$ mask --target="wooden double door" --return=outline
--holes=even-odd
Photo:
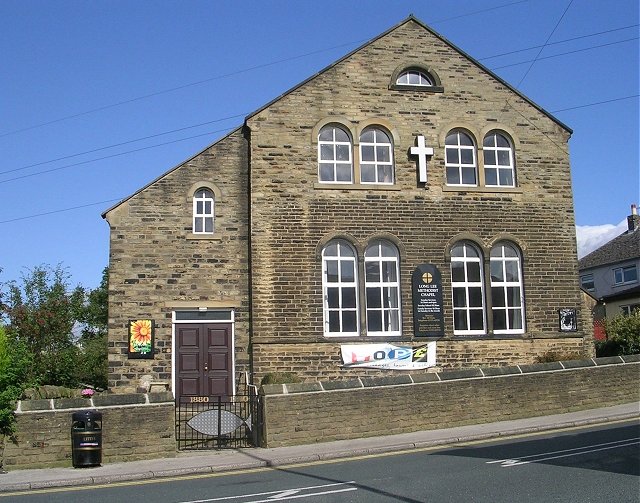
[[[227,397],[233,395],[233,342],[232,323],[186,323],[175,325],[176,345],[177,354],[176,359],[177,370],[176,383],[176,400],[191,397]]]

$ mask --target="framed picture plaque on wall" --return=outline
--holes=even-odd
[[[131,359],[152,359],[154,350],[154,324],[153,320],[147,319],[140,319],[136,320],[130,320],[128,324],[128,357]]]
[[[577,313],[575,308],[563,308],[559,310],[559,328],[561,332],[573,332],[577,331]]]

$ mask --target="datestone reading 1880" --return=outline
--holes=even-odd
[[[444,337],[444,317],[443,308],[441,275],[436,266],[429,264],[420,264],[414,271],[412,275],[413,299],[414,337]]]

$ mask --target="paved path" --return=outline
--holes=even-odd
[[[130,462],[114,463],[92,468],[59,468],[18,470],[0,474],[0,492],[80,485],[86,485],[203,473],[209,473],[272,466],[278,466],[302,462],[352,457],[353,456],[410,449],[548,430],[558,428],[603,423],[616,420],[640,418],[640,404],[636,402],[622,405],[555,415],[403,434],[369,438],[321,443],[300,446],[260,449],[245,449],[214,451],[182,452],[176,457]]]

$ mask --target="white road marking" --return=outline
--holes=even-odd
[[[276,501],[283,501],[321,495],[353,491],[358,489],[355,487],[337,488],[341,486],[347,486],[356,482],[354,481],[296,488],[284,489],[273,491],[240,495],[185,501],[179,503],[204,503],[235,500],[244,503],[266,503]],[[336,489],[299,494],[303,491],[308,491],[320,489],[328,489],[331,488],[336,488]],[[247,498],[261,497],[265,497],[266,495],[267,499],[259,499],[255,500]]]
[[[289,489],[291,490],[286,490],[270,497],[270,499],[275,499],[273,500],[279,499],[283,499],[290,496],[295,495],[296,495],[301,491],[298,489]]]
[[[485,464],[499,464],[503,467],[511,467],[516,466],[565,457],[574,456],[588,453],[640,444],[640,438],[635,438],[627,439],[581,447],[535,454],[519,458],[488,461]]]

